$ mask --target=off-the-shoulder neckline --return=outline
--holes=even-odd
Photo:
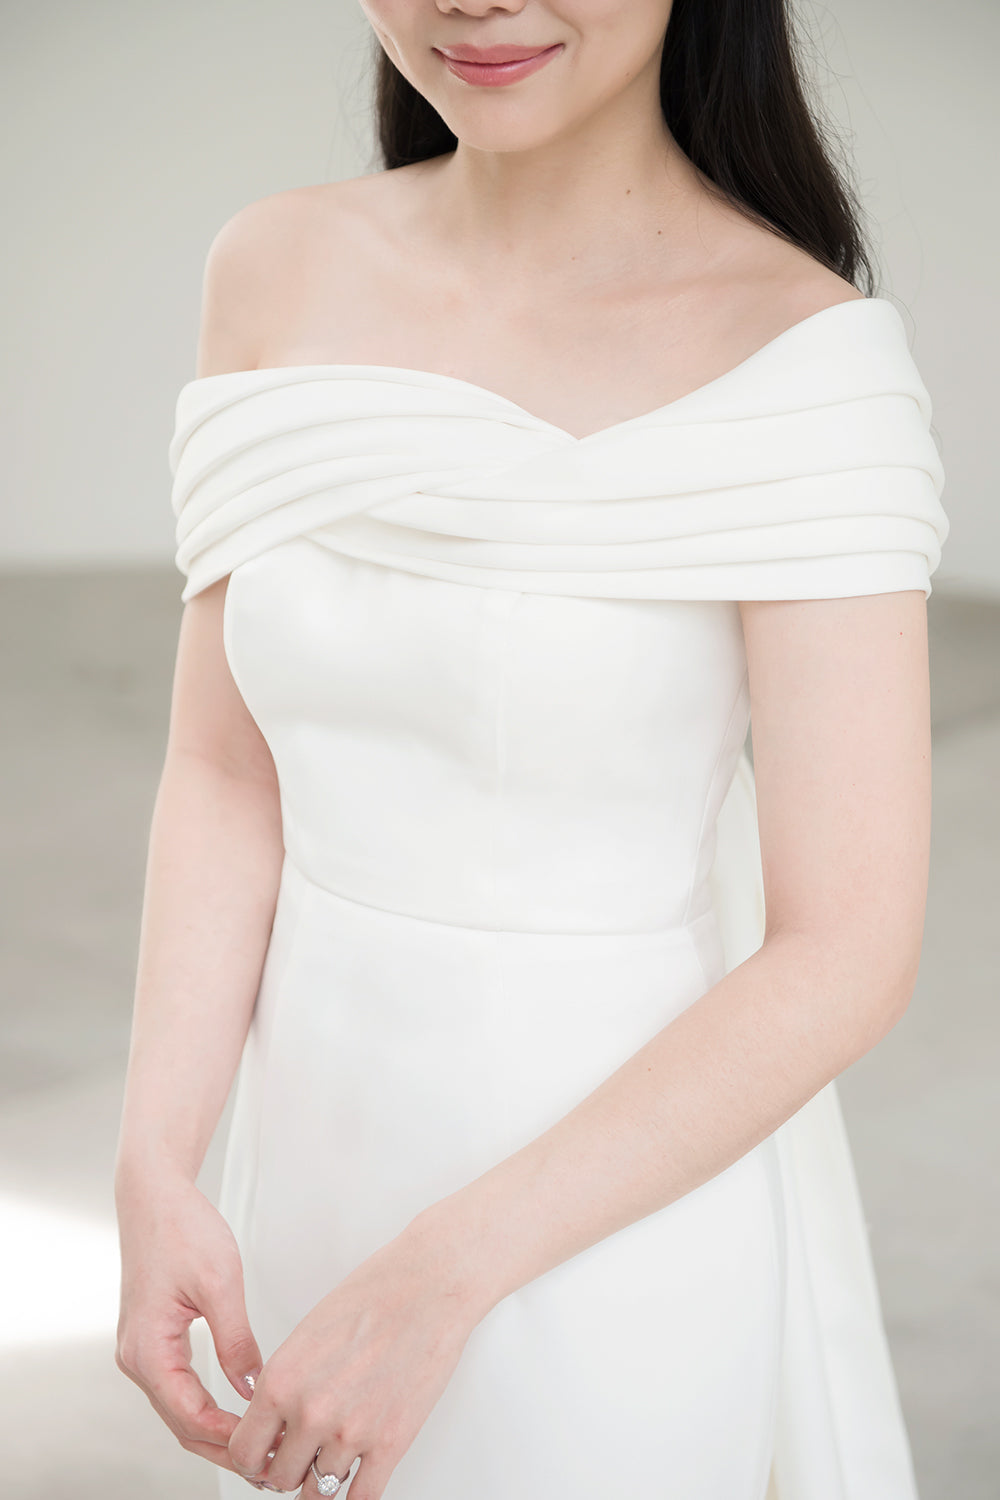
[[[549,430],[578,445],[609,435],[664,414],[711,391],[744,372],[757,361],[770,354],[786,341],[849,307],[872,306],[891,309],[903,327],[898,309],[886,297],[850,297],[812,313],[790,325],[720,375],[657,407],[579,437],[529,411],[514,401],[489,388],[463,378],[406,366],[352,362],[330,362],[261,366],[195,377],[182,386],[178,401],[195,389],[208,391],[228,381],[237,381],[251,387],[255,377],[288,377],[277,384],[292,384],[298,379],[319,380],[336,376],[366,378],[388,377],[415,384],[438,384],[475,393],[505,407],[530,423]]]

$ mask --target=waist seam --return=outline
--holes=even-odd
[[[714,930],[718,925],[713,907],[684,922],[658,928],[626,929],[583,929],[519,928],[474,925],[470,923],[452,922],[376,905],[323,885],[311,878],[291,857],[286,849],[282,879],[284,885],[285,872],[290,872],[300,881],[326,898],[358,906],[379,916],[420,924],[430,927],[451,929],[457,932],[495,936],[508,934],[513,937],[529,939],[550,937],[554,939],[632,939],[649,942],[672,938],[678,941],[687,941],[704,930]]]

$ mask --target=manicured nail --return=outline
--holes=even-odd
[[[249,1389],[252,1395],[255,1389],[256,1379],[256,1373],[251,1372],[244,1375],[242,1379],[245,1384]]]

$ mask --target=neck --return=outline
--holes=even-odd
[[[475,264],[479,276],[503,278],[579,275],[581,280],[618,276],[656,251],[659,257],[679,243],[703,196],[702,178],[674,141],[663,120],[657,92],[650,99],[648,85],[638,106],[639,80],[597,114],[548,141],[525,150],[489,151],[459,141],[456,150],[440,160],[433,198],[434,232],[466,265]]]

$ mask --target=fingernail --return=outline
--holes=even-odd
[[[255,1389],[256,1380],[258,1372],[251,1372],[244,1375],[242,1379],[245,1384],[249,1389],[252,1395]]]

